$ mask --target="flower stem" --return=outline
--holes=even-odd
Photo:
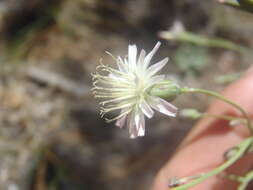
[[[218,2],[219,2],[226,5],[231,6],[235,8],[239,8],[240,6],[239,2],[235,0],[218,0]]]
[[[253,142],[253,137],[251,137],[246,139],[237,146],[238,150],[231,158],[224,163],[218,167],[207,173],[200,175],[202,176],[186,184],[184,184],[174,188],[171,188],[171,190],[184,190],[188,188],[192,187],[202,182],[210,177],[214,176],[220,173],[226,169],[234,163],[244,155],[244,154],[252,144]],[[251,179],[253,178],[252,173],[249,173],[249,175],[247,179]],[[243,188],[239,189],[242,190],[243,190]]]
[[[214,118],[221,119],[229,121],[240,121],[240,122],[245,124],[247,121],[247,120],[242,118],[236,117],[225,115],[218,115],[206,113],[202,113],[204,114],[200,117],[212,117]]]
[[[194,120],[202,118],[212,117],[218,119],[220,119],[228,121],[232,123],[232,122],[246,124],[247,122],[247,120],[243,118],[239,117],[236,117],[228,115],[221,115],[211,114],[207,112],[204,112],[202,113],[194,109],[184,109],[180,111],[180,115],[181,117],[190,119]]]
[[[206,95],[211,96],[223,101],[223,102],[227,102],[225,103],[229,104],[235,108],[240,111],[245,118],[247,122],[247,126],[251,134],[253,135],[253,129],[250,118],[249,117],[245,110],[240,106],[234,102],[215,92],[214,92],[207,90],[195,88],[188,88],[186,87],[181,89],[183,93],[189,92],[205,94]]]
[[[222,4],[230,6],[244,11],[249,11],[247,12],[253,13],[253,1],[251,0],[218,0],[218,2],[222,3]]]
[[[225,39],[219,38],[210,38],[200,35],[190,32],[186,31],[178,32],[177,33],[172,31],[164,31],[159,33],[160,37],[167,40],[173,40],[177,41],[186,42],[201,46],[208,47],[215,47],[233,50],[243,54],[250,53],[251,53],[251,50],[249,48],[241,46],[230,41]]]
[[[251,170],[246,176],[242,178],[242,181],[239,187],[238,186],[238,190],[245,190],[250,182],[253,180],[253,170]]]

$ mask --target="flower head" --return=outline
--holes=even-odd
[[[101,112],[102,117],[109,112],[120,110],[120,113],[115,117],[111,119],[105,119],[109,122],[116,120],[116,125],[121,128],[126,124],[129,130],[130,136],[131,138],[135,138],[139,136],[144,136],[145,132],[145,116],[151,118],[154,114],[153,109],[158,111],[166,115],[174,117],[176,115],[177,109],[175,106],[157,96],[153,96],[150,92],[153,86],[154,86],[165,80],[165,75],[158,75],[157,73],[165,66],[168,61],[168,57],[150,66],[150,61],[162,43],[158,42],[150,53],[146,54],[145,50],[142,49],[138,57],[137,56],[137,49],[136,45],[129,45],[128,50],[128,58],[123,59],[120,57],[115,58],[112,56],[115,60],[118,68],[116,69],[110,67],[101,63],[97,68],[98,71],[93,75],[93,83],[94,87],[92,90],[96,98],[100,98],[104,100],[100,104],[102,105]]]

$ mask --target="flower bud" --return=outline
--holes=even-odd
[[[186,118],[196,120],[194,119],[199,119],[202,115],[203,114],[198,111],[199,110],[193,109],[184,109],[180,112],[180,116]]]

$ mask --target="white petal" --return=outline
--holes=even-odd
[[[130,72],[130,66],[131,68],[130,64],[126,58],[124,58],[124,62],[126,67],[126,72]]]
[[[150,53],[145,57],[144,62],[144,69],[146,69],[150,63],[151,60],[153,56],[159,48],[161,44],[161,42],[157,42],[157,43]]]
[[[123,116],[116,121],[115,125],[119,127],[119,128],[123,128],[124,125],[127,118],[127,115],[125,115]]]
[[[113,74],[111,73],[107,76],[110,77],[112,79],[116,81],[127,82],[129,81],[125,78],[117,75],[118,74]]]
[[[130,101],[128,100],[132,98],[135,96],[131,94],[131,95],[120,96],[116,98],[113,98],[100,102],[101,105],[104,105],[110,103],[119,103],[123,101]],[[119,90],[115,92],[121,92],[124,90],[120,91],[121,90],[116,88],[116,90]],[[113,89],[115,88],[110,88]],[[121,113],[123,113],[122,111]]]
[[[138,136],[137,129],[135,123],[135,116],[133,111],[128,118],[127,116],[127,125],[129,130],[130,138],[136,138]]]
[[[166,101],[158,97],[151,96],[153,97],[149,97],[149,99],[148,103],[149,103],[151,107],[164,114],[172,117],[175,117],[177,112],[177,108],[173,105]]]
[[[123,66],[125,64],[123,60],[119,55],[118,58],[118,59]]]
[[[161,70],[167,63],[169,59],[167,58],[164,59],[151,66],[147,69],[147,74],[148,76],[152,76]]]
[[[152,118],[154,114],[154,112],[151,108],[144,99],[140,105],[140,108],[143,113],[149,118]]]
[[[137,136],[144,136],[145,134],[145,121],[144,114],[143,114],[140,112],[139,112],[135,114],[135,123],[137,130]]]
[[[146,53],[145,50],[142,49],[139,56],[137,64],[137,66],[143,64],[144,62],[145,57]]]
[[[130,64],[132,68],[136,68],[136,63],[137,49],[136,45],[129,45],[128,52],[128,56],[129,64]]]
[[[124,62],[120,56],[118,56],[118,60],[117,65],[120,71],[122,72],[126,72],[127,71],[126,66]]]
[[[148,81],[145,88],[146,89],[154,85],[155,84],[156,84],[164,80],[165,80],[165,75],[156,75],[152,77],[148,80]]]
[[[129,64],[126,58],[124,58],[124,61],[125,65],[129,65]]]

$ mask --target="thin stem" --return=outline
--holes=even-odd
[[[222,4],[230,6],[244,11],[249,11],[247,12],[253,13],[253,1],[251,0],[238,0],[240,1],[234,0],[218,0],[218,2],[222,3]]]
[[[243,156],[246,151],[248,150],[249,146],[251,146],[253,142],[253,137],[250,137],[242,142],[236,147],[238,147],[238,151],[228,160],[224,163],[218,167],[211,171],[202,175],[198,178],[186,184],[179,186],[180,187],[171,188],[171,190],[184,190],[188,188],[192,187],[202,182],[210,177],[214,176],[220,173],[226,169],[234,163]],[[250,179],[252,179],[252,176],[249,176]]]
[[[228,49],[239,52],[240,53],[250,53],[251,51],[250,49],[236,44],[228,40],[220,38],[210,38],[200,35],[191,32],[185,31],[180,32],[168,31],[164,31],[159,33],[160,37],[167,40],[173,40],[191,43],[197,45],[207,47],[217,47],[221,48]]]
[[[247,124],[247,120],[239,117],[235,117],[226,115],[218,115],[206,113],[203,113],[201,117],[213,117],[219,119],[221,119],[229,121],[239,121],[245,124],[246,122]]]
[[[246,124],[246,119],[240,117],[236,117],[228,115],[223,115],[211,114],[207,112],[202,113],[194,109],[183,109],[180,113],[181,117],[192,119],[194,120],[197,119],[211,117],[218,119],[226,120],[231,122],[234,121],[239,121],[241,123]]]
[[[253,170],[248,173],[247,174],[245,177],[243,177],[239,187],[238,186],[238,190],[245,190],[250,182],[253,180]]]
[[[238,1],[234,0],[218,0],[218,2],[223,4],[237,8],[240,8],[240,3],[239,5]]]
[[[183,87],[182,92],[192,92],[199,93],[211,96],[223,101],[229,104],[235,108],[240,111],[245,118],[247,122],[247,126],[251,134],[253,134],[253,129],[250,118],[249,117],[245,110],[240,106],[232,101],[217,93],[210,91],[202,89],[192,88],[184,88]]]
[[[239,117],[235,117],[226,115],[218,115],[206,113],[202,113],[204,114],[200,117],[212,117],[225,120],[229,121],[240,120],[241,120],[242,122],[246,120],[244,119]]]

